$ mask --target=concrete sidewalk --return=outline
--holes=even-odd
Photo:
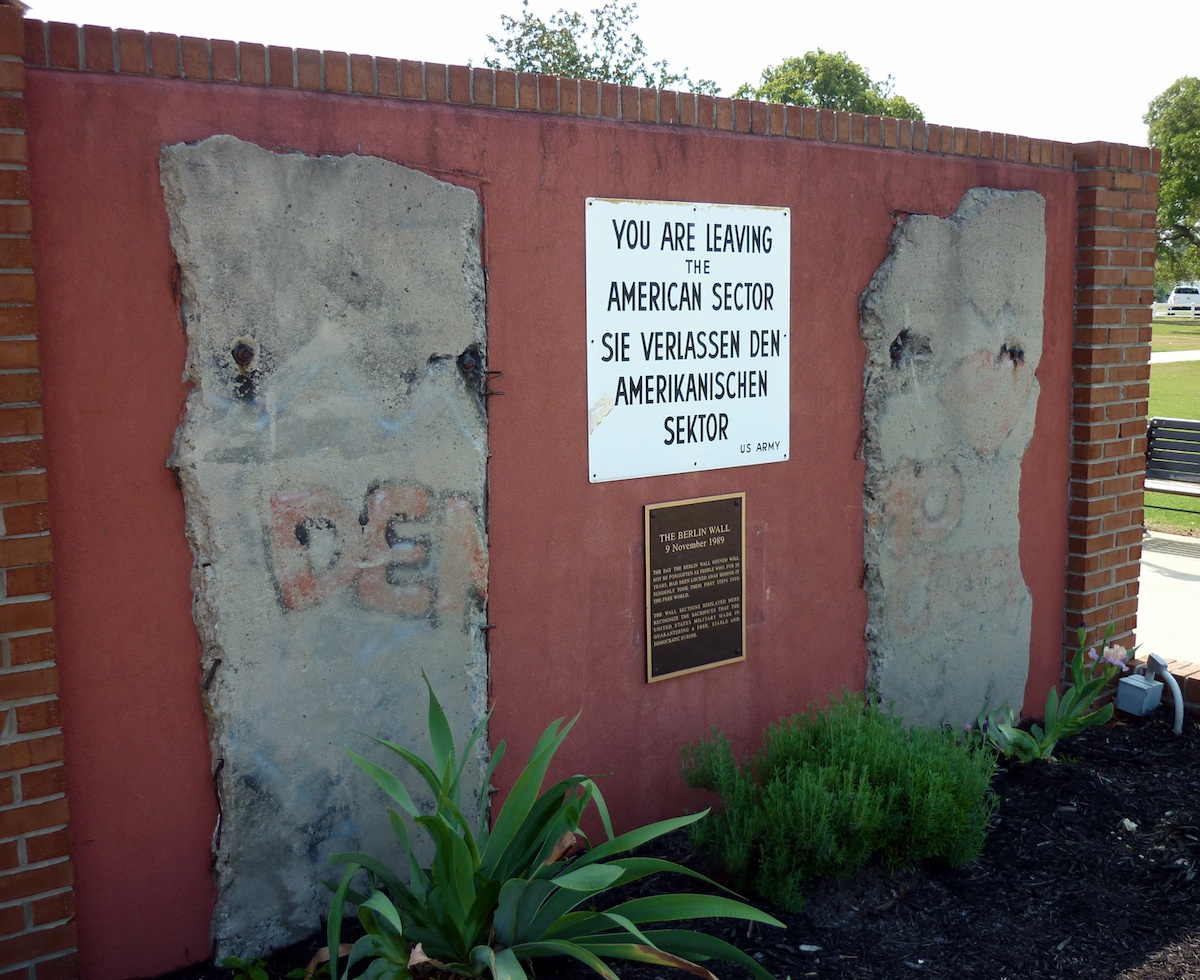
[[[1144,537],[1141,567],[1137,637],[1140,646],[1139,655],[1157,653],[1169,661],[1200,662],[1200,539],[1151,531]]]
[[[1167,352],[1151,353],[1150,360],[1151,364],[1182,362],[1200,360],[1200,350],[1191,350],[1187,351]]]

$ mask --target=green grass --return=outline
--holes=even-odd
[[[1149,413],[1150,417],[1164,417],[1200,419],[1200,361],[1169,364],[1158,364],[1151,367]],[[1200,499],[1178,495],[1147,492],[1145,496],[1145,523],[1153,530],[1182,534],[1200,535]],[[1200,323],[1193,329],[1200,338]],[[1155,333],[1157,342],[1158,327],[1156,322]]]
[[[1200,419],[1200,361],[1185,361],[1177,363],[1152,365],[1150,381],[1149,416],[1194,419]]]
[[[1164,352],[1200,350],[1200,319],[1189,319],[1156,317],[1153,321],[1151,348],[1152,352]]]

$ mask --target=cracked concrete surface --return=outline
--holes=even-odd
[[[460,743],[485,710],[486,543],[483,521],[487,423],[481,397],[455,360],[464,350],[486,348],[484,285],[478,243],[481,212],[475,193],[380,159],[273,153],[224,135],[162,150],[162,184],[182,280],[182,315],[188,335],[187,377],[193,384],[172,459],[184,495],[187,533],[196,558],[193,585],[221,818],[214,839],[217,905],[212,926],[218,954],[259,955],[313,931],[328,906],[329,853],[361,848],[393,860],[397,856],[381,790],[345,756],[346,745],[389,765],[363,735],[381,736],[426,751],[425,672],[442,700]],[[470,767],[468,797],[482,788],[482,759]]]
[[[889,254],[862,297],[861,333],[868,349],[864,392],[865,547],[870,675],[884,702],[911,724],[961,724],[975,719],[983,704],[1021,706],[1028,671],[1032,599],[1020,567],[1019,491],[1022,459],[1032,435],[1039,390],[1036,373],[1042,349],[1045,254],[1044,200],[1037,194],[977,188],[968,191],[950,218],[920,215],[907,218],[894,231]]]

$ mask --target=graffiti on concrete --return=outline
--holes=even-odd
[[[454,496],[439,505],[431,501],[431,491],[419,485],[383,482],[367,493],[360,512],[354,512],[327,488],[278,491],[270,497],[270,555],[281,605],[287,610],[305,609],[325,602],[352,587],[362,607],[409,617],[462,618],[469,602],[486,601],[486,553],[469,500]]]
[[[487,553],[484,514],[486,415],[480,389],[458,363],[468,352],[481,371],[486,355],[484,281],[479,252],[480,206],[475,193],[380,159],[273,153],[226,136],[163,149],[161,171],[172,241],[181,271],[181,312],[188,335],[187,379],[193,384],[171,461],[183,491],[188,539],[195,555],[193,585],[221,822],[214,837],[217,902],[212,927],[218,955],[259,955],[313,932],[328,905],[329,853],[359,849],[386,854],[394,842],[382,798],[345,754],[346,745],[370,755],[363,733],[424,748],[426,708],[422,674],[431,680],[461,743],[486,710]],[[464,799],[483,791],[482,756],[469,760]]]
[[[1038,194],[977,189],[969,191],[952,217],[911,216],[896,229],[888,256],[863,296],[861,325],[868,352],[864,396],[865,514],[864,553],[867,566],[868,638],[872,675],[883,699],[909,722],[930,725],[972,721],[985,702],[1022,704],[1029,657],[1031,598],[1020,567],[1019,496],[1022,458],[1031,439],[1038,395],[1036,372],[1041,355],[1045,252],[1044,203]]]

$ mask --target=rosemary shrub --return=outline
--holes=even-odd
[[[694,844],[720,860],[737,884],[792,912],[803,907],[802,885],[811,879],[840,877],[854,871],[876,856],[890,866],[905,866],[930,857],[960,867],[980,854],[998,802],[990,783],[997,767],[992,753],[950,731],[906,728],[899,718],[884,714],[858,694],[845,693],[825,710],[791,717],[769,726],[758,754],[742,763],[736,762],[726,736],[714,729],[712,737],[684,746],[683,772],[690,785],[720,794],[722,810],[690,828]]]

